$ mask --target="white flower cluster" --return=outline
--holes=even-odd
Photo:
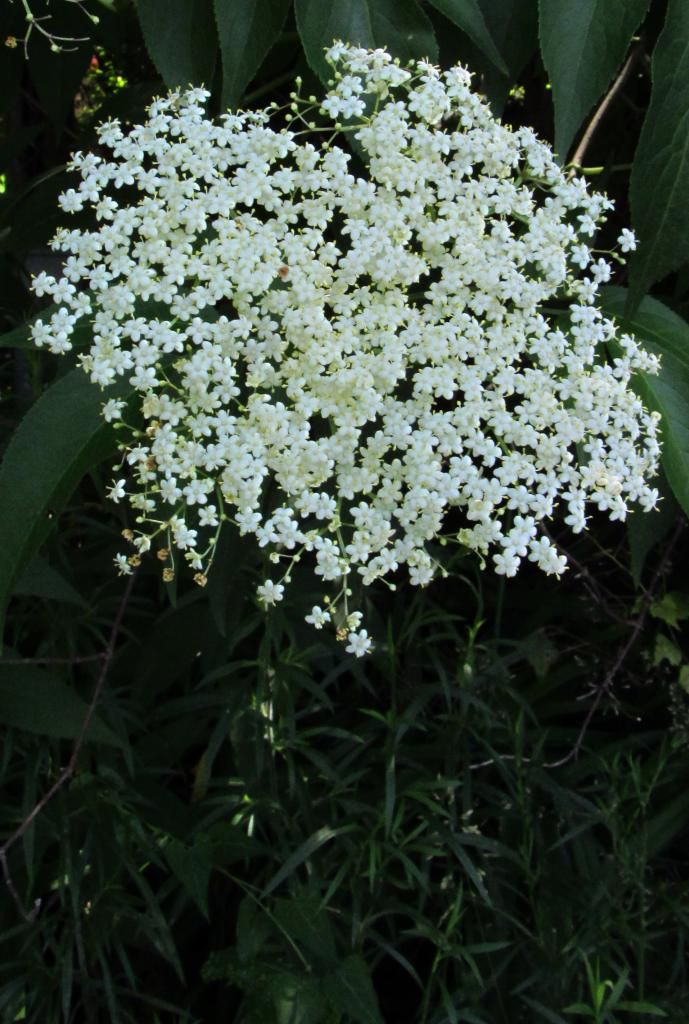
[[[181,550],[203,584],[221,522],[227,518],[269,551],[277,576],[258,587],[264,605],[281,600],[295,560],[308,556],[332,594],[306,618],[317,628],[331,622],[354,655],[365,654],[372,642],[347,603],[355,573],[365,586],[405,566],[412,584],[427,585],[437,569],[428,542],[451,539],[491,559],[496,572],[513,576],[524,558],[557,575],[567,564],[542,527],[560,509],[574,532],[584,530],[590,506],[623,520],[631,503],[650,510],[658,497],[650,485],[658,460],[657,422],[629,389],[634,371],[655,372],[657,363],[596,308],[596,291],[611,275],[610,263],[593,253],[593,237],[612,204],[557,166],[550,151],[528,128],[509,129],[494,118],[460,66],[443,72],[421,61],[404,69],[383,50],[368,51],[336,44],[327,52],[335,77],[321,106],[294,93],[290,108],[206,117],[204,90],[178,91],[152,103],[145,123],[125,131],[115,120],[100,127],[99,142],[112,156],[75,154],[72,164],[82,181],[60,198],[66,213],[91,208],[98,224],[91,230],[59,230],[53,245],[67,256],[59,281],[42,273],[34,279],[35,294],[51,296],[60,309],[33,327],[34,342],[65,353],[77,322],[92,323],[92,340],[80,363],[95,383],[105,388],[123,378],[138,396],[134,413],[121,397],[105,402],[104,415],[122,428],[125,471],[112,487],[113,500],[127,499],[137,513],[133,555],[116,559],[125,573],[154,542],[171,578],[175,550]],[[366,175],[353,173],[351,156],[332,140],[350,133],[365,159]],[[615,338],[621,356],[607,360],[604,343]],[[626,229],[618,241],[625,252],[636,243]]]

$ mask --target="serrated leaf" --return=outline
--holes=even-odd
[[[646,297],[633,315],[624,314],[629,293],[623,288],[605,288],[601,294],[601,304],[606,313],[614,315],[623,331],[635,335],[646,349],[661,356],[661,367],[658,376],[637,374],[634,386],[646,404],[661,413],[663,442],[662,465],[675,497],[685,513],[689,515],[689,324],[658,300]]]
[[[624,3],[611,3],[606,0],[539,0],[539,31],[543,61],[552,85],[555,121],[555,149],[564,163],[573,140],[587,115],[612,81],[625,56],[631,39],[648,9],[649,0],[628,0]]]
[[[404,62],[417,58],[437,59],[438,51],[432,25],[415,0],[340,0],[336,3],[325,3],[321,0],[294,0],[297,25],[308,62],[322,80],[327,81],[333,72],[324,57],[323,50],[338,39],[350,44],[370,48],[384,46],[395,56]]]
[[[338,1013],[343,1014],[357,1024],[384,1024],[375,992],[366,963],[360,955],[352,954],[344,960],[337,971],[323,977],[321,983],[324,991]]]
[[[0,531],[3,541],[0,551],[0,626],[14,585],[20,573],[35,554],[51,528],[53,520],[86,471],[114,452],[116,445],[114,432],[101,416],[102,395],[81,370],[73,370],[50,387],[28,411],[11,438],[0,466]]]
[[[653,617],[662,621],[674,628],[678,628],[680,621],[689,617],[689,595],[674,591],[670,591],[660,599],[652,603],[649,610]]]
[[[632,219],[640,244],[630,264],[630,289],[632,300],[636,303],[651,284],[689,260],[689,209],[686,202],[689,189],[689,6],[685,0],[670,0],[665,25],[653,52],[651,97],[632,167],[630,190]]]
[[[236,106],[248,84],[259,69],[263,61],[280,34],[290,7],[291,0],[214,0],[214,8],[219,40],[222,65],[222,82],[221,103],[223,108]]]
[[[653,657],[653,665],[656,667],[660,665],[665,661],[674,667],[680,666],[683,657],[682,652],[672,639],[664,634],[659,634],[656,639]]]
[[[0,721],[3,725],[54,738],[75,739],[80,733],[89,706],[69,686],[59,678],[33,665],[0,665]],[[97,716],[93,715],[86,737],[88,740],[121,747],[121,742],[114,732]]]
[[[212,0],[137,0],[137,11],[146,47],[156,68],[169,88],[206,84],[209,88],[212,82],[217,53],[218,43]]]
[[[486,23],[480,6],[477,0],[429,0],[432,5],[466,34],[481,52],[485,54],[494,66],[505,75],[509,74],[508,68],[499,51]]]

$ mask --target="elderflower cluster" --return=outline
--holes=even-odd
[[[348,603],[356,577],[365,586],[404,567],[412,584],[426,585],[437,570],[430,544],[451,539],[491,560],[496,572],[512,577],[526,558],[550,575],[562,573],[567,563],[543,527],[559,511],[574,532],[584,530],[591,507],[623,520],[630,506],[654,507],[659,425],[629,387],[633,372],[656,372],[656,361],[601,313],[595,300],[612,267],[593,250],[594,237],[612,203],[557,166],[549,149],[527,128],[512,130],[495,119],[460,66],[444,72],[422,61],[402,67],[383,50],[367,51],[337,43],[326,53],[335,75],[322,104],[293,93],[290,108],[206,116],[204,89],[174,92],[152,104],[145,122],[126,131],[116,120],[99,128],[100,154],[75,154],[71,165],[82,180],[60,198],[65,213],[91,210],[93,229],[60,229],[52,245],[67,256],[60,280],[41,273],[33,280],[36,294],[50,296],[60,307],[32,328],[36,344],[68,352],[77,323],[91,324],[91,342],[78,358],[95,384],[115,391],[102,410],[122,431],[123,470],[109,492],[135,509],[134,554],[117,556],[123,573],[154,545],[170,579],[178,551],[204,583],[221,523],[229,519],[267,551],[276,572],[257,589],[265,606],[281,600],[296,560],[309,559],[327,594],[306,618],[317,629],[331,623],[355,656],[365,654],[372,642]],[[335,141],[352,134],[365,173],[354,171],[352,156]],[[618,241],[623,252],[635,247],[634,235],[625,229]],[[617,357],[606,358],[606,343],[614,340]]]

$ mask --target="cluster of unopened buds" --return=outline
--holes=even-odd
[[[294,92],[289,108],[206,116],[204,89],[175,92],[152,103],[145,122],[126,131],[114,120],[98,130],[102,154],[75,154],[72,165],[82,180],[60,198],[65,213],[93,210],[94,228],[58,231],[53,247],[66,255],[60,280],[39,273],[33,288],[60,305],[32,328],[35,342],[59,353],[70,350],[76,325],[89,321],[92,340],[78,359],[95,384],[115,391],[102,413],[121,430],[123,467],[109,494],[134,508],[133,554],[116,557],[122,573],[154,546],[169,580],[180,553],[203,585],[225,520],[266,549],[274,570],[257,591],[265,606],[281,601],[296,562],[310,560],[324,596],[306,618],[316,629],[330,623],[356,656],[372,647],[359,612],[350,609],[354,583],[392,582],[403,566],[412,584],[424,586],[442,569],[434,559],[438,543],[456,542],[491,562],[495,572],[513,577],[525,558],[550,575],[563,573],[567,562],[545,527],[559,511],[573,532],[584,530],[591,507],[622,520],[633,505],[650,510],[658,497],[651,484],[659,456],[657,416],[646,411],[629,385],[634,372],[656,372],[656,362],[599,310],[596,295],[620,254],[595,252],[593,240],[612,204],[558,164],[529,128],[509,129],[494,118],[460,66],[444,72],[422,61],[402,67],[383,50],[367,51],[336,43],[327,53],[334,77],[322,103]],[[338,141],[353,135],[362,171]],[[634,235],[624,230],[617,250],[634,249]]]

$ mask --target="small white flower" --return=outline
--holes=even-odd
[[[373,644],[366,630],[362,629],[357,632],[353,631],[348,633],[347,639],[348,643],[345,649],[347,653],[352,653],[358,658],[362,657],[372,650]]]
[[[270,580],[266,580],[264,584],[257,586],[257,595],[260,601],[266,606],[270,606],[282,600],[284,595],[284,586],[281,584],[277,584]]]
[[[133,569],[125,554],[117,554],[114,559],[114,563],[117,569],[119,575],[132,575]]]
[[[109,399],[103,406],[102,411],[103,417],[107,422],[111,422],[119,418],[122,410],[126,403],[122,400]]]
[[[633,231],[627,228],[623,228],[617,240],[619,246],[622,252],[627,253],[634,251],[637,247],[637,240]]]
[[[329,611],[323,609],[319,606],[314,606],[311,611],[312,612],[305,617],[305,621],[313,626],[317,629],[321,629],[325,624],[331,621],[331,616]]]
[[[114,482],[107,493],[107,497],[114,502],[119,502],[126,496],[125,487],[126,482],[123,478]]]
[[[362,612],[356,611],[349,614],[346,619],[346,622],[348,629],[353,631],[358,629],[361,624],[363,617]]]
[[[197,535],[197,530],[188,527],[184,521],[177,517],[174,517],[170,522],[176,546],[182,550],[195,547]]]
[[[217,514],[217,508],[213,505],[209,504],[199,510],[199,522],[201,526],[215,527],[218,525],[219,521]]]

